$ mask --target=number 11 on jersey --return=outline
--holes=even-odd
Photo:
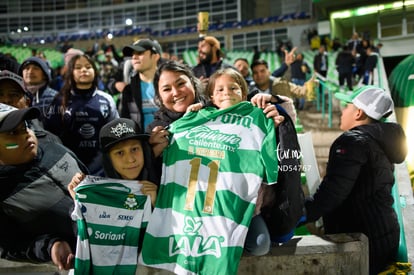
[[[208,184],[204,203],[203,212],[208,214],[212,214],[213,212],[214,203],[216,190],[216,186],[220,161],[214,160],[207,165],[209,167],[210,171],[208,180]],[[194,206],[197,182],[198,182],[199,170],[201,163],[201,158],[194,158],[190,160],[191,170],[188,184],[188,188],[184,210],[192,211]]]

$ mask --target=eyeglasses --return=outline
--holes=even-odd
[[[8,132],[2,133],[9,136],[16,136],[24,134],[28,133],[27,132],[28,127],[29,129],[29,125],[27,121],[23,121],[25,122],[20,123],[17,127],[12,130]]]

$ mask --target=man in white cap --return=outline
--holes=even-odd
[[[86,168],[71,151],[62,145],[51,142],[39,143],[33,131],[28,128],[28,121],[39,117],[40,113],[36,107],[17,109],[11,106],[0,103],[0,195],[1,199],[0,208],[0,257],[5,259],[40,263],[52,261],[60,269],[68,269],[72,268],[76,241],[76,226],[70,216],[70,212],[73,208],[73,201],[68,192],[67,187],[72,178],[77,172],[88,173]]]
[[[393,198],[391,192],[394,182],[394,164],[404,162],[407,153],[406,136],[400,124],[384,121],[393,111],[394,105],[389,93],[380,88],[373,86],[364,86],[350,93],[340,93],[334,94],[338,99],[346,103],[346,107],[342,111],[340,128],[345,132],[336,139],[330,149],[328,164],[325,177],[314,195],[306,200],[307,222],[314,222],[322,216],[325,234],[348,233],[362,232],[369,238],[369,274],[377,274],[384,270],[389,264],[396,261],[400,237],[400,229],[398,219],[393,207]]]

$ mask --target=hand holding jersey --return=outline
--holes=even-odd
[[[77,221],[78,229],[78,236],[75,261],[75,274],[135,274],[136,271],[140,236],[145,229],[151,212],[150,198],[142,193],[143,186],[135,181],[123,180],[86,176],[82,182],[75,188],[76,194],[75,208],[72,214],[72,218]]]
[[[169,130],[172,134],[169,145],[163,153],[163,175],[156,205],[145,235],[140,262],[145,265],[169,270],[179,274],[195,273],[218,274],[236,274],[250,222],[254,212],[259,189],[262,183],[273,184],[277,179],[277,165],[275,127],[272,120],[267,119],[262,110],[247,102],[240,102],[246,99],[247,87],[241,75],[234,78],[235,70],[221,70],[211,77],[209,82],[213,87],[207,88],[212,96],[212,102],[220,109],[208,107],[196,112],[190,112],[180,119],[171,124]],[[153,247],[160,248],[154,251]]]
[[[237,273],[238,261],[241,256],[246,235],[255,207],[258,191],[262,182],[275,183],[277,178],[277,168],[275,129],[272,121],[266,118],[261,110],[245,101],[229,108],[220,111],[212,107],[188,114],[170,126],[171,142],[164,152],[163,176],[155,209],[148,226],[144,240],[141,260],[143,264],[180,273],[187,271],[196,273],[203,272],[214,274],[224,271],[227,275]],[[157,250],[151,249],[158,246]],[[255,160],[250,162],[245,160]]]

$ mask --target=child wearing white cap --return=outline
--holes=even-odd
[[[313,222],[322,217],[324,226],[325,234],[348,233],[361,232],[369,238],[369,274],[377,274],[384,270],[387,266],[396,260],[400,237],[400,229],[396,213],[393,208],[393,198],[391,192],[394,182],[394,164],[403,162],[407,154],[406,136],[400,124],[383,121],[393,112],[393,101],[389,94],[383,89],[373,86],[364,86],[350,93],[338,93],[334,95],[347,105],[342,111],[340,128],[345,132],[336,139],[330,149],[328,164],[325,177],[314,195],[306,200],[307,222]]]

